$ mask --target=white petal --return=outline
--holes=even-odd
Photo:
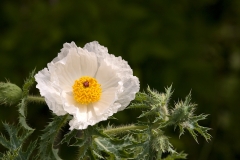
[[[117,72],[108,65],[107,64],[106,62],[102,61],[102,62],[99,67],[98,71],[96,75],[96,78],[98,82],[99,84],[100,82],[102,90],[104,91],[109,88],[118,86],[119,81],[120,81],[122,80],[118,77]]]
[[[70,114],[74,115],[79,122],[82,121],[87,121],[87,105],[84,105],[76,102],[73,97],[72,93],[66,93],[68,92],[62,94],[62,96],[63,100],[62,98],[64,104],[63,109]]]
[[[121,104],[121,106],[118,110],[120,111],[124,109],[128,106],[131,101],[135,99],[135,94],[139,91],[140,87],[138,78],[134,76],[128,76],[130,77],[126,77],[123,81],[123,92],[119,93],[118,98],[118,100],[116,102]]]
[[[53,65],[49,65],[50,67],[50,71],[53,76],[53,81],[56,81],[57,83],[63,90],[67,91],[71,91],[73,85],[75,81],[76,80],[83,76],[89,76],[93,77],[96,73],[97,69],[97,60],[96,56],[81,49],[74,48],[70,48],[69,51],[68,55],[63,59],[59,61],[55,64]]]
[[[88,119],[87,112],[88,114],[87,110],[88,112],[88,109],[86,105],[83,105],[83,106],[76,108],[79,110],[77,112],[73,113],[72,113],[76,118],[78,121],[79,122],[85,122],[86,123]]]
[[[45,68],[44,69],[40,71],[35,75],[35,79],[37,83],[38,83],[36,87],[40,90],[40,95],[45,97],[46,102],[51,110],[56,114],[59,115],[63,115],[67,113],[67,112],[63,110],[63,107],[61,101],[60,90],[58,90],[54,84],[50,81],[50,75],[49,71]]]
[[[108,89],[102,93],[101,98],[98,102],[93,103],[93,107],[97,116],[98,116],[106,112],[107,109],[111,107],[111,105],[115,102],[117,98],[116,93],[117,95],[116,91],[117,93],[117,88],[110,88]]]
[[[70,128],[69,129],[71,130],[76,129],[81,130],[82,129],[86,129],[88,125],[87,123],[82,122],[78,122],[76,118],[75,120],[74,116],[73,118],[69,123]]]
[[[105,47],[100,45],[97,41],[94,41],[86,44],[85,45],[83,49],[85,49],[90,52],[92,52],[98,55],[98,56],[102,56],[103,58],[107,53],[108,55],[108,49]]]
[[[82,49],[78,49],[78,52],[81,56],[80,62],[79,63],[80,67],[78,68],[81,68],[81,72],[82,76],[89,76],[94,77],[94,76],[96,73],[98,67],[97,58],[95,54],[88,52],[84,52],[86,51]]]
[[[96,123],[96,121],[98,122],[96,118],[97,117],[94,109],[92,104],[89,104],[87,107],[87,115],[88,119],[87,117],[88,121],[87,123],[91,125]],[[93,123],[94,121],[95,123]]]
[[[69,51],[69,49],[73,48],[77,48],[76,44],[73,42],[69,43],[66,43],[64,44],[62,49],[61,50],[61,51],[56,58],[53,59],[52,63],[55,63],[61,60],[67,56]]]
[[[45,100],[47,104],[49,107],[49,109],[53,111],[53,113],[54,113],[59,116],[64,115],[67,113],[63,108],[62,104],[59,104],[56,100],[60,98],[58,97],[51,98],[49,95],[49,98],[45,98]]]

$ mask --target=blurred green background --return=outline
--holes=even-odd
[[[185,97],[191,90],[193,99],[198,105],[197,114],[203,113],[210,114],[207,120],[201,122],[202,125],[212,128],[210,132],[213,137],[211,142],[207,143],[200,135],[198,145],[187,132],[179,139],[177,134],[171,129],[167,132],[178,151],[184,150],[188,155],[188,159],[204,160],[209,159],[227,160],[240,159],[240,107],[239,103],[240,89],[240,0],[201,0],[197,1],[187,0],[151,0],[147,1],[115,0],[88,1],[74,0],[70,1],[50,0],[39,1],[35,0],[29,1],[25,0],[19,1],[1,0],[0,5],[0,81],[5,81],[5,78],[18,85],[22,86],[24,80],[35,67],[37,71],[42,69],[55,57],[62,47],[63,43],[74,41],[79,46],[83,47],[85,43],[95,40],[109,49],[109,53],[123,57],[133,69],[135,75],[139,77],[141,84],[141,90],[145,90],[147,85],[163,93],[164,88],[173,84],[174,92],[172,104]],[[47,106],[41,105],[30,105],[28,112],[28,123],[38,130],[33,134],[38,134],[50,119],[50,113]],[[18,116],[16,107],[0,106],[0,113],[1,121],[13,122],[17,123]],[[127,123],[134,121],[133,114],[137,116],[136,110],[118,112],[118,124]],[[37,90],[33,89],[31,94],[38,94]],[[71,155],[61,155],[66,158]],[[2,124],[0,127],[3,133]]]

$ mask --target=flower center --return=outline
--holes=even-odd
[[[73,95],[75,100],[79,103],[83,104],[87,104],[91,103],[96,102],[100,99],[102,91],[101,85],[98,83],[96,79],[88,76],[84,76],[77,80],[75,80],[73,87],[72,85],[73,91]]]

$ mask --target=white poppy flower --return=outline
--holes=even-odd
[[[40,91],[41,96],[45,97],[45,100],[50,109],[58,116],[68,114],[74,115],[72,119],[69,123],[71,129],[85,129],[89,125],[93,125],[106,119],[113,114],[126,108],[130,101],[134,99],[136,94],[139,90],[139,81],[137,77],[133,76],[133,72],[127,62],[120,57],[116,57],[113,55],[109,54],[107,48],[95,41],[86,44],[83,48],[77,47],[74,42],[70,43],[65,43],[63,48],[56,58],[52,62],[48,63],[47,67],[37,73],[35,77],[37,83],[37,87]]]

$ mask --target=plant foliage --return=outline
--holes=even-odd
[[[27,148],[26,151],[23,151],[23,145],[25,141],[32,133],[31,131],[27,130],[21,126],[20,125],[16,126],[5,123],[3,123],[3,125],[7,132],[9,136],[9,139],[8,139],[3,135],[0,136],[0,144],[9,150],[7,152],[1,155],[1,159],[4,160],[29,160],[33,151],[36,146],[36,142],[38,141],[31,142],[29,143]],[[21,134],[20,132],[21,130]]]
[[[0,144],[8,150],[0,155],[2,160],[27,160],[31,158],[43,160],[61,160],[59,153],[59,146],[66,144],[70,147],[78,147],[78,153],[75,159],[92,160],[104,159],[111,160],[125,160],[129,159],[138,160],[163,160],[186,159],[186,154],[182,152],[177,152],[171,143],[168,136],[165,133],[167,127],[179,128],[180,131],[179,136],[181,136],[186,129],[193,137],[197,142],[197,133],[203,136],[208,142],[212,136],[208,132],[209,128],[198,125],[198,121],[206,119],[207,115],[202,114],[198,115],[194,115],[196,105],[191,102],[191,95],[189,94],[184,101],[179,101],[173,107],[169,104],[172,93],[172,86],[166,88],[164,93],[160,93],[156,91],[152,90],[148,87],[146,92],[138,92],[135,99],[128,107],[128,109],[139,109],[143,111],[138,118],[138,123],[119,127],[109,125],[99,127],[98,125],[90,126],[84,130],[72,130],[65,134],[62,139],[59,140],[59,135],[62,129],[69,120],[69,115],[59,116],[53,115],[52,119],[42,131],[42,135],[38,136],[41,137],[31,142],[26,141],[27,139],[35,130],[27,124],[26,117],[26,113],[28,103],[34,100],[34,96],[33,98],[29,96],[29,90],[34,82],[34,70],[25,82],[22,89],[23,93],[21,102],[18,104],[19,118],[19,124],[16,126],[5,123],[3,124],[10,138],[7,138],[3,135],[0,136]],[[41,98],[37,98],[35,97],[35,101],[41,101]],[[23,145],[26,142],[27,145],[25,151]],[[33,154],[35,150],[36,154],[34,156]]]

